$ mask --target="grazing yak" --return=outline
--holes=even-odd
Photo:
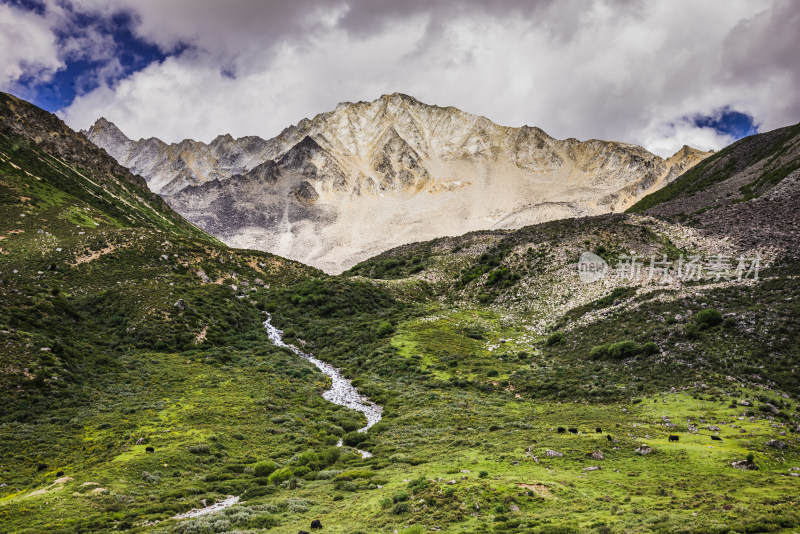
[[[679,436],[675,435],[669,435],[668,440],[670,442],[678,442],[679,440]]]
[[[147,446],[145,450],[147,454],[148,453],[154,453],[154,448],[151,446]]]
[[[322,529],[322,526],[320,520],[316,519],[311,522],[311,530],[318,530]]]
[[[305,531],[299,531],[299,533],[297,534],[309,534],[309,532]]]
[[[563,427],[559,427],[558,426],[557,431],[559,434],[567,432],[565,431],[567,430]]]
[[[609,442],[613,441],[613,439],[611,435],[610,434],[606,436],[606,437]]]
[[[596,429],[596,433],[602,433],[602,429],[601,427],[597,427]]]
[[[578,434],[578,429],[576,428],[569,428],[569,432],[573,434]]]
[[[48,468],[47,464],[41,463],[37,465],[37,471],[41,472],[42,471]]]
[[[722,441],[722,438],[721,438],[717,436],[711,435],[713,436],[710,436],[712,440],[718,441]]]
[[[63,471],[59,471],[56,473],[56,477],[60,477],[64,476],[65,472]]]

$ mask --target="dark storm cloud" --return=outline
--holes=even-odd
[[[800,2],[789,0],[780,0],[770,9],[766,9],[754,17],[742,21],[733,28],[723,44],[722,69],[722,77],[727,83],[747,86],[756,80],[758,88],[768,84],[776,88],[780,87],[785,92],[776,91],[775,99],[767,105],[759,105],[758,113],[772,126],[778,125],[787,120],[797,121],[800,116],[800,97],[797,89],[800,88]]]

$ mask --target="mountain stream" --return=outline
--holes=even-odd
[[[312,355],[303,352],[293,345],[286,344],[283,340],[283,332],[271,323],[271,317],[268,313],[264,323],[269,339],[275,346],[287,348],[297,355],[312,363],[331,379],[331,388],[323,392],[322,396],[329,402],[362,412],[366,418],[367,424],[357,432],[365,432],[381,420],[383,408],[358,393],[357,389],[352,385],[351,381],[345,378],[337,368],[316,358]],[[205,508],[195,509],[174,517],[178,519],[187,519],[217,512],[239,502],[240,497],[230,496],[228,498]],[[357,449],[363,458],[373,456],[369,452]],[[342,446],[341,438],[336,446]]]

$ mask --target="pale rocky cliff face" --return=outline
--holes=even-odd
[[[218,137],[208,144],[187,140],[170,146],[155,138],[132,141],[103,118],[84,134],[124,165],[139,174],[181,214],[230,245],[268,251],[337,273],[377,253],[402,244],[483,229],[514,228],[548,220],[620,211],[705,158],[709,154],[686,147],[666,161],[636,145],[603,141],[556,140],[536,127],[508,128],[456,109],[426,105],[404,94],[386,95],[372,102],[342,103],[334,110],[290,126],[273,139]]]

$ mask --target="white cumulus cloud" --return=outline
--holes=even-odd
[[[52,74],[64,66],[59,56],[59,50],[56,37],[50,27],[50,23],[42,16],[16,8],[6,4],[0,4],[0,90],[16,90],[20,81],[42,82],[48,80]]]

